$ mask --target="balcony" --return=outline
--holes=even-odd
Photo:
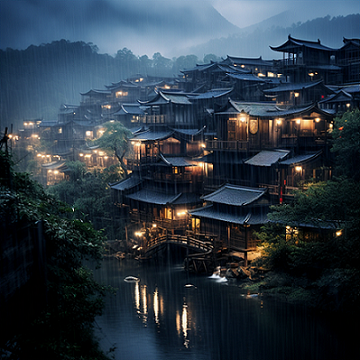
[[[192,173],[178,174],[169,174],[156,172],[152,174],[152,179],[159,181],[174,183],[176,182],[179,183],[188,183],[192,182],[192,179],[194,175]]]
[[[206,144],[206,150],[211,151],[219,150],[228,151],[238,151],[247,152],[249,149],[249,142],[247,141],[231,141],[211,140],[207,140],[205,144]]]
[[[130,217],[131,221],[152,224],[156,224],[156,227],[165,229],[170,231],[173,230],[181,230],[185,232],[190,225],[189,219],[185,216],[184,218],[176,219],[165,219],[167,218],[154,217],[152,213],[147,212],[143,211],[130,211]]]
[[[142,119],[143,123],[150,124],[163,124],[167,123],[171,120],[169,115],[147,115]]]

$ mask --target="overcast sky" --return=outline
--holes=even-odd
[[[292,10],[291,19],[285,19],[289,23],[309,20],[319,17],[344,15],[360,13],[360,0],[253,0],[249,1],[235,0],[0,0],[0,48],[26,49],[30,44],[37,45],[62,39],[77,41],[91,42],[99,47],[99,52],[114,55],[117,50],[127,47],[136,55],[147,54],[150,58],[156,51],[167,57],[176,56],[181,49],[219,37],[227,36],[236,29],[233,25],[242,28],[259,22],[287,10]],[[222,19],[215,13],[214,9],[226,19]]]

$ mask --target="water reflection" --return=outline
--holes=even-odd
[[[157,325],[160,325],[159,318],[159,306],[160,308],[159,297],[158,288],[156,288],[153,295],[153,304],[154,316],[154,320]]]
[[[188,330],[191,330],[189,329],[188,328],[188,313],[187,309],[188,307],[185,302],[183,305],[182,314],[182,318],[181,316],[182,322],[182,328],[184,339],[184,344],[185,348],[187,348],[189,347]]]
[[[182,267],[145,267],[130,261],[108,261],[96,275],[98,280],[105,284],[109,284],[118,289],[116,296],[108,296],[104,315],[97,319],[104,350],[116,345],[116,359],[180,360],[184,359],[205,360],[239,359],[246,360],[304,360],[337,360],[343,358],[350,358],[356,344],[343,335],[334,328],[327,328],[325,323],[308,313],[305,309],[293,307],[264,298],[259,294],[242,294],[237,282],[230,280],[226,282],[218,277],[211,278],[191,275],[183,271]],[[124,281],[124,277],[134,272],[140,281],[128,283]]]
[[[149,307],[153,309],[153,315],[154,323],[160,328],[160,317],[171,317],[171,314],[163,314],[163,306],[164,298],[156,286],[151,298],[148,293],[148,286],[140,281],[132,282],[134,287],[133,296],[133,301],[135,305],[136,312],[141,320],[145,327],[148,325],[148,320],[149,316],[148,311]],[[189,347],[188,331],[190,330],[189,311],[189,307],[184,297],[184,302],[181,309],[177,309],[175,315],[176,328],[180,339],[182,339],[185,348]],[[193,284],[191,287],[196,288]],[[189,287],[186,284],[185,287]]]

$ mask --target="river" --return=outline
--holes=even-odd
[[[359,350],[346,327],[341,329],[328,321],[299,306],[294,306],[255,294],[245,294],[239,287],[239,282],[211,276],[188,274],[180,264],[141,264],[131,259],[121,260],[109,259],[104,261],[101,269],[95,271],[95,278],[103,284],[110,285],[117,289],[116,294],[107,296],[104,314],[96,319],[96,331],[103,349],[107,350],[111,347],[115,347],[115,360],[178,360],[182,359],[207,360],[292,360],[334,360],[359,358]],[[135,276],[140,281],[124,281],[127,276]]]

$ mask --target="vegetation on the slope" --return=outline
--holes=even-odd
[[[130,151],[130,145],[129,140],[132,136],[131,131],[125,127],[122,123],[118,122],[109,122],[102,124],[105,130],[101,137],[95,140],[95,144],[99,146],[103,150],[110,156],[115,156],[119,162],[120,167],[122,176],[127,177],[127,168],[124,159],[125,155]]]
[[[26,315],[16,329],[12,328],[12,323],[4,324],[0,344],[0,352],[2,359],[108,359],[99,348],[93,332],[93,326],[95,317],[101,314],[103,306],[103,297],[108,289],[94,281],[91,270],[84,266],[84,261],[88,260],[99,262],[102,257],[104,239],[101,233],[93,228],[91,224],[80,219],[73,218],[69,219],[67,215],[71,210],[52,196],[48,195],[39,184],[31,180],[29,175],[25,173],[16,173],[11,170],[11,166],[8,156],[1,152],[1,169],[7,168],[11,171],[1,173],[1,189],[0,206],[1,214],[2,228],[14,229],[22,224],[33,226],[39,222],[43,223],[43,234],[46,251],[46,295],[44,300],[36,291],[30,292],[30,296],[18,300],[18,307],[24,306],[26,302],[36,302],[42,300],[45,304],[35,313]]]
[[[306,303],[321,309],[358,312],[360,300],[360,193],[359,170],[357,164],[360,158],[360,110],[344,113],[341,118],[336,118],[333,133],[333,148],[336,158],[335,175],[334,179],[325,183],[318,183],[310,184],[304,191],[296,193],[293,202],[289,204],[274,206],[269,216],[270,221],[258,235],[262,241],[263,255],[256,263],[271,270],[277,275],[268,276],[261,284],[266,291],[285,293],[290,298],[300,300],[306,300]],[[298,230],[305,227],[311,228],[316,234],[315,238],[309,239],[305,232]],[[289,227],[286,235],[286,226]]]
[[[96,230],[101,230],[105,238],[109,239],[122,238],[124,231],[124,227],[121,220],[114,212],[114,208],[111,203],[111,196],[109,187],[109,183],[112,183],[122,178],[122,171],[120,166],[114,165],[101,171],[97,171],[91,172],[87,170],[85,164],[79,161],[68,161],[66,164],[68,168],[69,180],[65,180],[48,188],[47,192],[52,195],[57,199],[67,204],[72,211],[67,214],[68,218],[77,219],[91,223]]]

